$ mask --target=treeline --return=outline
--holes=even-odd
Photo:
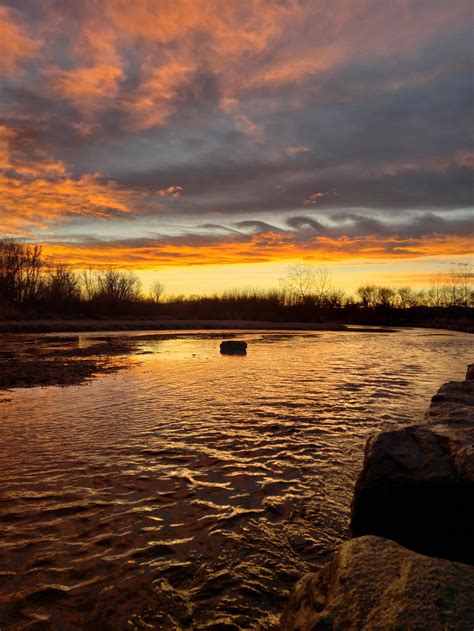
[[[145,295],[135,273],[113,269],[98,269],[76,270],[63,263],[46,259],[40,245],[31,245],[12,239],[0,240],[0,318],[9,319],[46,317],[51,318],[87,318],[123,316],[240,320],[297,321],[335,321],[371,324],[384,323],[415,323],[432,319],[450,319],[471,318],[474,311],[473,273],[470,265],[456,265],[447,277],[438,277],[430,289],[417,291],[409,287],[393,288],[368,284],[359,288],[354,296],[333,287],[331,277],[327,270],[314,268],[303,263],[291,266],[277,289],[264,291],[248,290],[235,290],[212,296],[164,297],[162,284],[156,281]]]
[[[358,296],[351,296],[338,291],[331,292],[316,301],[312,295],[297,301],[291,300],[281,291],[269,291],[235,290],[212,296],[197,296],[170,298],[161,305],[164,314],[177,318],[272,321],[289,322],[335,322],[371,325],[414,325],[426,324],[441,325],[463,321],[460,328],[474,330],[474,307],[464,306],[459,301],[455,304],[443,303],[433,303],[426,292],[412,292],[414,296],[413,301],[403,303],[395,289],[392,299],[388,302],[379,300],[364,304]],[[386,288],[370,285],[370,292]]]
[[[10,239],[0,240],[0,317],[4,318],[17,315],[27,315],[33,317],[37,315],[56,315],[91,316],[96,314],[113,315],[134,311],[144,303],[149,307],[155,306],[144,299],[141,290],[140,280],[134,273],[111,269],[94,270],[90,269],[78,271],[65,264],[45,258],[40,245],[30,245]]]

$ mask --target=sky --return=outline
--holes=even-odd
[[[273,287],[294,261],[302,260],[331,270],[335,285],[350,290],[367,281],[394,285],[428,286],[437,272],[445,273],[454,262],[473,262],[474,245],[472,112],[474,103],[472,26],[474,4],[469,0],[0,0],[0,234],[42,243],[47,255],[75,266],[113,266],[135,270],[146,284],[161,279],[169,293],[199,294],[237,287]]]

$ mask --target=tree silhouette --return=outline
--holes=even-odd
[[[322,305],[325,297],[331,289],[331,274],[324,268],[316,268],[309,264],[305,263],[296,263],[288,268],[286,276],[280,279],[280,286],[282,290],[287,304],[302,304],[306,302],[311,301],[318,305]]]
[[[159,303],[161,299],[164,292],[164,286],[160,281],[156,280],[157,281],[154,281],[150,287],[150,294],[151,298],[155,303]]]

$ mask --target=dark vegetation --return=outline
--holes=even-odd
[[[158,282],[153,284],[147,296],[142,292],[139,279],[134,273],[115,269],[76,270],[63,263],[45,259],[40,245],[31,245],[11,239],[0,240],[0,320],[45,319],[106,319],[118,317],[273,321],[280,322],[342,322],[358,324],[419,325],[449,326],[466,330],[474,329],[474,294],[471,282],[473,275],[470,264],[457,264],[446,277],[436,279],[429,290],[415,291],[409,287],[393,288],[368,284],[359,288],[354,297],[332,287],[330,275],[326,270],[315,269],[305,264],[292,265],[278,289],[265,291],[251,290],[232,290],[214,296],[163,297],[163,286]]]

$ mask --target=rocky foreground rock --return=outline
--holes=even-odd
[[[317,573],[306,575],[296,584],[281,621],[282,631],[351,630],[470,630],[474,629],[474,512],[474,366],[469,366],[466,381],[445,383],[433,398],[424,423],[389,432],[380,433],[368,439],[363,468],[356,485],[352,507],[351,531],[356,538],[342,544],[330,562]]]
[[[417,552],[474,564],[474,381],[445,383],[434,397],[424,424],[410,426],[396,431],[380,433],[369,439],[366,448],[364,466],[356,485],[352,509],[351,530],[355,536],[370,534],[387,537]]]
[[[474,592],[474,568],[468,565],[416,554],[387,539],[371,536],[365,536],[348,541],[340,546],[330,563],[323,567],[318,573],[306,575],[296,584],[281,622],[281,631],[350,630],[378,631],[411,630],[472,630],[474,626],[473,596]]]

